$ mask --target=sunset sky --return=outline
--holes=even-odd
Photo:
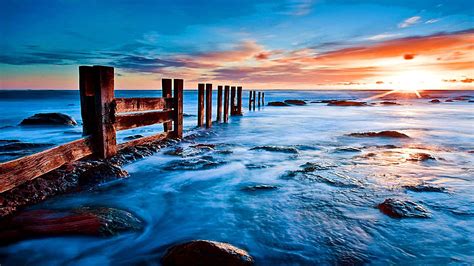
[[[344,1],[340,0],[234,1],[195,1],[191,0],[145,1],[29,0],[1,0],[0,5],[0,89],[78,89],[78,66],[99,64],[116,67],[116,89],[160,89],[161,77],[184,78],[186,87],[192,90],[197,82],[229,83],[242,84],[244,88],[277,89],[474,89],[474,6],[471,1],[379,0]]]

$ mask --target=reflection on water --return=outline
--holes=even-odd
[[[127,234],[107,239],[76,237],[62,237],[26,241],[0,249],[4,264],[33,264],[37,265],[70,264],[76,265],[155,263],[170,244],[191,239],[207,239],[228,242],[249,251],[260,265],[290,264],[304,265],[318,263],[393,263],[408,262],[422,264],[468,263],[474,261],[474,197],[472,192],[474,181],[474,115],[472,103],[461,102],[430,104],[427,99],[404,99],[395,106],[335,107],[318,104],[289,107],[263,107],[258,111],[245,113],[244,117],[233,117],[229,124],[216,125],[209,131],[192,130],[199,134],[191,141],[180,143],[183,153],[177,153],[174,146],[126,167],[131,176],[112,185],[53,198],[34,208],[68,208],[80,206],[111,206],[130,210],[147,222],[144,232]],[[79,119],[78,107],[67,107],[71,103],[77,103],[77,95],[71,94],[64,99],[46,98],[48,106],[31,99],[29,104],[13,99],[1,100],[8,104],[20,104],[21,110],[15,113],[2,109],[0,126],[15,125],[19,119],[39,111],[54,110],[68,113]],[[395,219],[382,214],[375,206],[388,198],[406,199],[424,206],[431,215],[426,219]],[[368,92],[266,92],[267,101],[290,99],[320,100],[325,99],[360,99],[370,97]],[[2,139],[18,139],[26,141],[38,141],[48,136],[50,141],[57,143],[77,138],[56,129],[45,129],[41,132],[13,127],[1,129]],[[351,132],[394,130],[408,134],[409,139],[373,138],[359,138],[347,136]],[[185,113],[195,113],[195,92],[185,92]],[[414,189],[406,189],[417,185],[445,188],[440,192],[418,192]],[[267,185],[276,187],[271,189],[247,191],[243,188],[257,185]],[[118,92],[127,96],[150,96],[151,92]],[[197,143],[213,143],[215,147],[199,149],[191,146]],[[122,133],[122,137],[154,131],[148,129]],[[196,117],[186,117],[186,128],[191,131]],[[257,146],[276,146],[271,149],[251,149]],[[77,127],[67,131],[81,131]],[[433,158],[425,157],[418,154],[427,154]],[[212,162],[205,167],[203,161]],[[297,152],[288,152],[289,147]]]

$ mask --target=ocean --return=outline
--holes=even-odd
[[[196,128],[197,91],[184,91],[185,135],[196,134],[194,140],[176,144],[186,149],[195,143],[215,144],[217,148],[183,158],[168,154],[177,147],[169,147],[151,156],[124,166],[130,177],[82,191],[54,197],[30,208],[68,209],[83,206],[104,206],[121,208],[132,212],[145,221],[145,230],[137,233],[128,233],[109,238],[78,237],[72,236],[26,240],[0,249],[0,265],[101,265],[158,264],[160,256],[172,244],[195,239],[203,239],[227,242],[246,250],[255,258],[257,265],[374,264],[467,264],[474,262],[474,103],[467,101],[445,101],[460,96],[468,96],[474,101],[474,91],[422,92],[423,98],[388,95],[400,105],[380,105],[381,99],[370,100],[375,104],[362,107],[342,107],[310,102],[333,99],[360,100],[369,98],[381,92],[361,91],[265,91],[265,102],[292,99],[308,100],[308,105],[284,107],[263,106],[253,111],[247,110],[248,92],[244,91],[243,116],[230,118],[227,124],[215,124],[209,130]],[[70,115],[81,123],[78,91],[0,91],[0,140],[19,140],[23,142],[56,145],[78,139],[82,133],[82,127],[27,127],[18,125],[23,119],[36,113],[58,112]],[[376,206],[389,198],[411,201],[424,207],[427,218],[392,218],[382,213]],[[347,134],[393,130],[409,135],[407,139],[352,137]],[[162,124],[119,132],[118,141],[123,142],[125,137],[137,134],[148,135],[162,131]],[[160,97],[161,91],[116,91],[116,97]],[[180,161],[204,159],[214,162],[209,166],[179,167]],[[445,189],[440,192],[413,191],[406,188],[417,183]],[[428,153],[433,159],[422,161],[412,159],[416,153]],[[11,160],[19,155],[0,153],[1,161]],[[256,185],[268,185],[274,189],[260,190],[247,189]],[[442,103],[430,103],[431,98],[438,98]],[[271,145],[275,150],[257,148]],[[314,171],[305,171],[312,165]]]

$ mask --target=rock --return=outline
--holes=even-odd
[[[201,149],[214,150],[216,146],[215,144],[198,144],[194,145],[189,146],[196,149]]]
[[[267,185],[261,184],[263,185],[256,185],[244,187],[241,190],[243,191],[250,192],[266,190],[273,190],[278,188],[277,186]]]
[[[323,164],[312,162],[307,162],[304,164],[299,166],[303,169],[301,171],[306,173],[318,171],[328,170],[335,167],[333,165]]]
[[[403,200],[388,198],[382,203],[377,206],[380,211],[385,214],[393,218],[429,218],[431,213],[427,210],[422,206],[414,202],[407,200]]]
[[[13,140],[14,141],[8,142],[3,142],[7,144],[3,145],[0,141],[0,152],[14,151],[17,152],[25,150],[34,150],[51,146],[53,146],[53,144],[45,143],[30,143]]]
[[[328,103],[328,106],[367,106],[366,102],[347,101],[344,100],[342,101],[332,101]]]
[[[348,134],[348,136],[355,137],[376,137],[395,138],[409,138],[409,136],[403,133],[401,133],[397,131],[382,131],[378,132],[370,132],[356,133],[352,133]]]
[[[249,164],[245,164],[245,167],[248,169],[261,169],[273,167],[275,165],[267,164],[257,164],[251,163]]]
[[[441,103],[441,101],[437,99],[434,99],[429,102],[431,103]]]
[[[454,102],[454,100],[450,99],[446,100],[444,101],[446,102]]]
[[[103,207],[83,207],[78,209],[66,210],[35,210],[25,211],[1,221],[0,240],[0,244],[8,244],[25,239],[47,237],[73,235],[98,236],[112,236],[122,232],[131,231],[137,231],[143,229],[143,222],[132,214],[126,211],[118,209]]]
[[[204,240],[196,240],[188,242],[182,244],[176,245],[167,250],[161,261],[164,266],[184,266],[195,265],[220,266],[224,265],[229,266],[235,266],[254,265],[254,259],[244,250],[238,248],[226,243]]]
[[[273,102],[268,102],[267,106],[268,105],[269,106],[291,106],[288,104],[283,102],[277,101]]]
[[[421,183],[422,184],[410,185],[406,185],[402,187],[405,188],[407,190],[415,192],[444,192],[447,190],[443,187],[437,187]]]
[[[200,158],[194,158],[187,160],[180,160],[172,161],[162,169],[170,171],[179,170],[201,170],[213,168],[223,165],[226,162],[217,160],[211,156],[203,156]]]
[[[127,141],[136,139],[144,137],[143,135],[137,134],[135,135],[133,135],[125,137],[124,140]]]
[[[196,117],[196,115],[185,113],[183,113],[183,117]]]
[[[302,100],[285,100],[284,103],[292,105],[297,105],[301,106],[302,105],[306,105],[306,102]]]
[[[277,146],[259,146],[251,148],[251,150],[261,150],[273,152],[277,152],[288,153],[297,154],[298,152],[298,150],[297,149],[293,147]]]
[[[344,148],[337,148],[336,147],[335,152],[361,152],[361,149],[352,147],[346,147]]]
[[[83,172],[79,177],[78,181],[81,186],[94,184],[98,184],[126,177],[128,176],[128,172],[124,170],[118,166],[109,162],[105,162],[99,161],[95,166],[88,169]]]
[[[397,102],[387,101],[383,101],[378,104],[385,105],[399,105],[401,104],[395,103]]]
[[[77,125],[77,122],[71,117],[65,114],[59,113],[39,113],[34,115],[23,120],[20,124],[21,125],[66,125],[70,126]]]
[[[417,153],[413,154],[410,154],[410,156],[408,160],[413,161],[423,161],[432,160],[436,160],[432,155],[425,153]]]

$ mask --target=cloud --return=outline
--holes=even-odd
[[[414,59],[416,55],[414,54],[404,54],[403,58],[406,60],[410,60]]]
[[[432,24],[437,22],[441,19],[430,19],[426,21],[425,24]]]
[[[391,38],[399,36],[401,34],[390,34],[386,33],[384,34],[380,34],[368,37],[367,39],[366,37],[366,40],[377,41]]]
[[[400,28],[406,28],[418,23],[420,21],[421,17],[419,16],[414,16],[405,20],[397,26]]]

